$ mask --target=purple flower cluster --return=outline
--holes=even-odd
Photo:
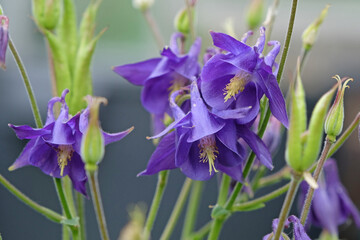
[[[87,178],[83,162],[80,155],[81,143],[82,137],[88,126],[89,108],[71,117],[69,114],[69,109],[65,101],[65,98],[69,90],[65,89],[60,97],[55,97],[50,100],[48,104],[48,110],[46,122],[44,127],[35,129],[26,125],[21,126],[9,125],[15,132],[19,139],[29,139],[29,141],[20,155],[8,170],[14,170],[25,166],[30,165],[40,168],[46,174],[56,178],[60,178],[69,175],[75,189],[82,194],[87,195],[85,186]],[[132,128],[122,132],[111,134],[103,132],[105,145],[120,140],[131,132]],[[55,119],[54,110],[54,104],[58,102],[61,104],[59,116]]]
[[[151,175],[163,170],[178,168],[187,176],[195,180],[207,180],[220,171],[227,174],[238,181],[242,181],[242,168],[246,153],[243,142],[247,143],[262,164],[271,169],[273,168],[270,152],[264,143],[251,129],[253,123],[260,110],[260,100],[265,94],[269,100],[270,109],[275,117],[284,125],[288,125],[285,102],[276,80],[277,65],[275,60],[280,48],[280,43],[272,41],[267,44],[274,47],[266,56],[261,55],[265,44],[265,29],[261,28],[259,38],[255,46],[249,46],[245,44],[247,36],[241,42],[225,34],[211,32],[214,44],[218,49],[207,52],[204,58],[205,65],[201,70],[197,61],[200,50],[200,39],[196,40],[186,55],[181,55],[176,47],[175,40],[180,34],[173,35],[170,48],[165,48],[162,52],[162,58],[151,59],[143,62],[115,67],[114,71],[136,85],[143,85],[142,102],[145,108],[151,113],[162,115],[166,113],[172,117],[174,121],[159,133],[150,138],[162,138],[150,159],[147,168],[138,175]]]

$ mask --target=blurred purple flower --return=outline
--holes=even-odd
[[[306,232],[300,221],[296,216],[293,215],[289,216],[285,223],[285,228],[288,228],[291,222],[293,224],[293,228],[294,240],[311,240],[306,233]],[[272,240],[272,238],[271,236],[276,232],[278,225],[279,220],[278,219],[274,219],[272,225],[273,233],[268,234],[262,238],[264,239],[262,240]],[[281,236],[280,236],[280,240],[286,240]]]
[[[326,230],[332,235],[338,235],[338,226],[346,222],[349,217],[352,216],[357,227],[360,228],[360,213],[348,195],[346,190],[339,180],[338,171],[335,160],[333,159],[328,159],[324,166],[323,177],[319,181],[319,188],[315,190],[307,224],[312,224],[316,226],[321,227]],[[305,180],[301,185],[301,194],[299,199],[301,204],[303,204],[309,187]]]
[[[87,195],[85,186],[87,179],[83,161],[80,156],[81,141],[82,137],[88,126],[88,122],[89,108],[78,114],[73,117],[69,117],[69,110],[65,100],[66,94],[70,91],[65,89],[60,97],[55,97],[50,100],[48,104],[48,110],[47,119],[44,127],[35,129],[25,125],[21,126],[9,125],[15,132],[19,139],[30,139],[21,154],[8,170],[14,170],[29,165],[35,166],[39,168],[46,174],[56,178],[60,178],[67,175],[69,176],[75,189],[82,194]],[[132,128],[122,132],[111,134],[103,132],[105,145],[115,141],[119,141],[129,133]],[[55,119],[53,108],[56,102],[61,102],[61,109],[58,118]]]
[[[158,121],[158,117],[163,118],[165,113],[171,114],[169,106],[169,96],[174,92],[185,86],[189,85],[192,79],[196,78],[200,71],[200,67],[197,61],[200,50],[201,40],[198,38],[194,43],[186,55],[182,55],[177,44],[177,39],[184,36],[180,33],[176,33],[172,35],[169,47],[165,47],[161,53],[161,58],[155,58],[132,64],[117,66],[113,68],[114,72],[125,78],[130,82],[136,85],[144,86],[141,98],[142,103],[146,110],[155,115],[155,122]]]
[[[9,32],[8,34],[9,19],[5,16],[4,15],[0,15],[0,67],[4,69],[6,69],[5,61],[7,46],[8,46]]]
[[[267,45],[274,46],[272,50],[263,58],[262,53],[265,43],[265,29],[263,26],[260,30],[260,36],[255,46],[251,47],[245,44],[247,37],[252,33],[248,33],[243,39],[243,42],[238,41],[230,36],[222,33],[211,32],[214,45],[228,52],[225,54],[217,54],[211,58],[205,65],[201,74],[201,89],[205,102],[212,108],[214,113],[219,116],[226,119],[237,119],[238,123],[243,124],[251,122],[258,115],[260,107],[259,103],[264,93],[269,99],[270,108],[274,116],[287,127],[288,121],[284,99],[275,77],[277,69],[274,73],[272,68],[277,66],[275,59],[279,52],[280,48],[280,43],[276,41],[270,41]]]
[[[151,138],[157,138],[165,135],[161,140],[157,148],[150,159],[146,170],[138,175],[151,175],[163,170],[178,168],[187,176],[195,180],[206,180],[212,177],[214,173],[220,171],[226,173],[234,179],[238,181],[242,181],[242,170],[241,165],[245,157],[245,153],[244,149],[237,140],[241,136],[247,142],[264,164],[268,167],[272,167],[270,154],[265,145],[256,135],[247,128],[243,126],[236,126],[235,120],[224,120],[209,112],[201,97],[195,80],[191,86],[191,111],[186,114],[179,108],[175,102],[176,97],[180,94],[180,90],[171,95],[170,102],[175,120],[163,132]],[[171,129],[176,130],[168,133]]]

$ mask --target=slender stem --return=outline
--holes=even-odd
[[[290,183],[287,184],[280,188],[275,190],[274,191],[256,199],[243,203],[234,205],[232,209],[232,211],[241,211],[245,209],[248,209],[259,204],[267,202],[276,198],[280,196],[285,193],[289,189]]]
[[[193,9],[191,8],[195,7],[191,5],[190,0],[185,0],[186,5],[187,9],[187,12],[189,19],[190,32],[191,40],[194,41],[196,36],[195,33],[194,23],[194,19],[193,17],[194,15],[192,14]]]
[[[266,173],[266,168],[265,166],[261,166],[257,169],[256,173],[251,182],[251,187],[253,192],[255,192],[259,187],[260,181]]]
[[[148,216],[146,221],[145,226],[143,231],[142,240],[149,240],[152,228],[155,221],[158,210],[162,199],[165,188],[167,184],[168,175],[168,171],[163,171],[158,174],[158,180],[156,190]]]
[[[203,226],[203,227],[193,234],[191,236],[189,239],[196,240],[200,240],[204,238],[209,232],[211,228],[212,224],[212,223],[210,220],[208,223]]]
[[[73,193],[73,189],[71,181],[69,177],[67,176],[66,176],[62,178],[63,187],[66,199],[67,202],[72,216],[77,216],[77,214],[74,202]]]
[[[175,205],[172,212],[167,224],[160,238],[160,240],[166,240],[170,239],[170,237],[181,213],[188,196],[191,187],[192,181],[190,178],[186,178],[186,179],[183,186]]]
[[[195,227],[198,211],[198,206],[199,208],[204,182],[202,181],[193,181],[192,191],[191,192],[188,204],[186,215],[185,217],[183,230],[181,239],[188,239],[192,232],[194,227]]]
[[[33,114],[37,128],[42,128],[43,125],[42,122],[40,114],[32,88],[29,80],[28,75],[20,57],[11,38],[9,38],[9,47],[18,66],[19,70],[24,82],[25,86],[30,102]]]
[[[289,175],[290,177],[290,167],[286,166],[279,171],[273,174],[267,176],[261,179],[260,178],[259,184],[257,189],[271,185],[277,183],[288,176]]]
[[[79,219],[80,228],[80,232],[81,240],[85,240],[86,238],[86,231],[85,214],[84,199],[83,195],[77,192],[76,191],[75,196],[76,200]]]
[[[99,173],[97,171],[93,172],[87,172],[87,173],[90,185],[91,192],[93,203],[93,204],[97,218],[99,230],[101,235],[101,239],[104,240],[110,240],[109,235],[107,229],[105,217],[103,209],[102,203],[99,186],[97,174]]]
[[[62,240],[71,240],[69,229],[67,225],[63,224],[62,227]]]
[[[349,137],[353,131],[357,128],[360,122],[360,111],[356,116],[353,121],[340,137],[337,140],[331,147],[327,155],[327,158],[331,157],[343,144]]]
[[[1,175],[0,176],[0,183],[11,193],[15,196],[21,201],[28,206],[44,216],[52,221],[57,223],[61,223],[65,218],[61,215],[57,213],[52,210],[40,205],[32,200],[20,191]]]
[[[157,44],[160,50],[161,49],[165,46],[165,43],[161,34],[159,28],[154,19],[149,9],[146,9],[142,11],[142,12],[152,32]]]
[[[292,5],[289,23],[286,36],[285,42],[281,58],[278,72],[277,77],[277,82],[280,83],[282,75],[284,69],[288,51],[290,43],[294,25],[297,6],[297,4],[298,0],[294,0],[292,1]]]
[[[227,197],[229,192],[229,188],[231,181],[231,177],[225,174],[222,175],[222,180],[218,196],[217,203],[218,205],[223,206],[226,202]]]
[[[292,205],[295,198],[296,194],[300,181],[300,176],[293,174],[288,191],[281,210],[279,217],[278,227],[277,228],[274,236],[274,240],[279,240],[284,227],[285,222],[287,218]]]
[[[264,22],[264,24],[266,28],[267,33],[266,36],[266,41],[267,43],[270,39],[270,37],[272,32],[274,21],[275,23],[276,14],[280,1],[278,0],[274,0],[272,5],[269,10],[270,12],[270,16],[267,16],[266,22]],[[268,45],[265,45],[264,52],[264,54],[267,53]]]
[[[324,147],[321,155],[318,161],[317,166],[313,175],[314,180],[317,182],[324,165],[325,162],[330,149],[333,143],[327,138],[326,138]],[[311,205],[312,199],[313,199],[314,189],[309,186],[304,205],[302,211],[301,215],[300,220],[303,225],[305,225],[306,221]]]

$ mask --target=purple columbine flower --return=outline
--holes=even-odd
[[[88,125],[88,120],[89,108],[78,114],[73,117],[69,116],[69,110],[65,100],[66,94],[70,91],[65,89],[60,97],[55,97],[50,100],[48,104],[48,110],[47,119],[44,127],[35,129],[26,125],[21,126],[9,125],[15,132],[19,139],[30,139],[21,154],[8,170],[14,170],[29,165],[35,166],[39,168],[46,174],[56,178],[60,178],[67,175],[69,176],[75,189],[82,194],[87,195],[85,185],[87,180],[86,173],[84,169],[84,164],[80,156],[81,141],[83,134],[86,130]],[[111,134],[103,132],[105,145],[120,140],[128,134],[132,128],[122,132]],[[61,102],[61,108],[59,116],[55,119],[53,108],[56,102]]]
[[[5,61],[7,46],[8,46],[9,32],[8,34],[9,19],[5,16],[4,15],[0,15],[0,67],[4,69],[6,69]]]
[[[285,223],[285,228],[289,228],[291,222],[293,224],[293,228],[294,240],[311,240],[308,235],[307,235],[305,230],[299,219],[296,216],[293,215],[289,216]],[[272,225],[273,233],[268,234],[262,238],[264,239],[262,240],[272,240],[273,234],[276,232],[278,225],[279,220],[278,219],[274,219]],[[283,236],[280,236],[280,240],[285,240]]]
[[[271,166],[271,156],[263,142],[257,136],[244,126],[238,127],[234,120],[224,120],[211,113],[207,108],[201,97],[196,81],[193,82],[190,89],[191,99],[191,111],[185,114],[181,108],[176,104],[175,99],[182,92],[178,91],[171,95],[170,102],[175,120],[163,132],[151,138],[157,138],[165,135],[161,140],[157,148],[151,157],[145,171],[142,172],[138,175],[151,175],[163,170],[178,168],[188,177],[195,180],[206,180],[212,177],[216,172],[220,171],[227,174],[237,181],[242,181],[242,165],[245,155],[244,147],[238,143],[239,134],[247,142],[257,155],[266,165]],[[171,129],[176,129],[169,133]]]
[[[284,99],[280,89],[276,80],[277,65],[275,59],[279,52],[281,44],[277,41],[271,41],[267,44],[274,47],[266,56],[262,56],[262,52],[265,44],[265,29],[263,26],[260,30],[260,36],[255,46],[251,47],[245,44],[247,38],[250,32],[243,38],[242,42],[238,41],[230,36],[222,33],[210,32],[215,46],[228,52],[224,54],[218,54],[212,57],[205,65],[202,71],[201,76],[202,81],[200,86],[205,102],[212,108],[214,113],[223,118],[231,119],[237,119],[238,123],[243,124],[250,122],[258,115],[260,107],[259,104],[260,100],[265,93],[269,100],[269,105],[273,115],[287,127],[288,121]],[[275,67],[275,71],[273,73],[273,67]]]
[[[189,85],[192,79],[198,75],[200,71],[200,67],[197,61],[200,50],[201,40],[198,38],[194,43],[187,54],[183,55],[180,51],[177,44],[177,40],[184,37],[181,33],[176,33],[172,35],[169,47],[165,47],[161,53],[161,57],[151,59],[137,63],[118,66],[113,68],[114,72],[125,78],[130,82],[136,85],[144,86],[142,91],[141,100],[143,105],[147,111],[155,115],[154,121],[158,121],[158,119],[163,119],[165,113],[171,114],[169,106],[169,96],[174,92],[185,86]]]
[[[319,188],[315,190],[307,224],[312,224],[316,226],[321,227],[332,235],[338,236],[338,226],[346,222],[346,221],[351,215],[357,227],[360,228],[360,213],[350,198],[345,188],[341,183],[339,179],[337,166],[334,159],[328,159],[325,164],[322,178],[319,181]],[[302,205],[309,187],[307,183],[304,181],[301,185],[301,194],[299,200]]]

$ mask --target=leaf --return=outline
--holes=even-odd
[[[215,219],[216,218],[226,217],[226,215],[230,214],[230,211],[225,209],[224,207],[217,205],[213,208],[213,209],[211,213],[211,217]]]
[[[264,203],[256,203],[258,204],[247,205],[241,206],[241,204],[239,205],[235,208],[234,207],[234,211],[238,211],[243,212],[252,211],[262,208],[266,206]]]

